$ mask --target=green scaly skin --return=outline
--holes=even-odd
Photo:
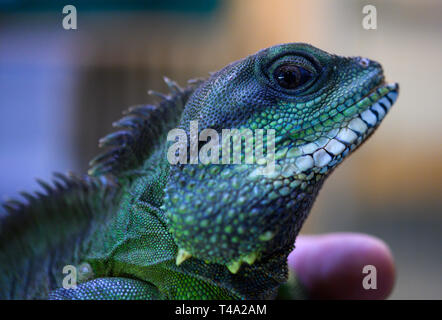
[[[166,78],[171,91],[169,95],[155,94],[161,98],[157,104],[131,108],[121,120],[113,125],[122,129],[100,140],[101,146],[109,146],[109,150],[92,161],[89,174],[83,177],[57,174],[53,186],[40,182],[46,193],[24,194],[27,203],[12,200],[5,203],[6,212],[1,216],[0,233],[0,298],[111,299],[260,299],[275,298],[281,285],[287,282],[287,256],[293,250],[296,237],[325,179],[339,163],[371,135],[398,96],[398,84],[385,84],[381,66],[376,62],[358,57],[350,58],[332,55],[306,44],[295,43],[270,47],[227,66],[206,79],[191,81],[184,90]],[[256,174],[261,164],[186,164],[170,165],[166,156],[170,143],[166,142],[167,133],[174,128],[183,128],[189,136],[189,122],[198,119],[199,132],[209,127],[220,133],[222,129],[274,129],[276,133],[276,171],[266,176]],[[65,265],[77,266],[79,283],[76,289],[62,289],[63,271]],[[304,298],[303,291],[299,289],[292,297]]]

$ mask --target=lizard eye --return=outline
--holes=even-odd
[[[273,73],[273,76],[278,85],[285,89],[295,89],[307,83],[313,78],[313,74],[309,71],[299,66],[291,64],[285,64],[277,67]]]

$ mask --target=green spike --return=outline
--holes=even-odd
[[[235,260],[237,261],[233,261],[228,264],[227,265],[228,270],[233,274],[236,274],[240,268],[242,263],[242,261],[240,260]]]
[[[255,252],[253,252],[248,255],[242,258],[243,261],[250,265],[251,265],[255,262],[257,258],[257,253]]]
[[[176,259],[176,265],[178,266],[186,260],[190,258],[192,255],[190,253],[183,249],[179,249],[178,252]]]
[[[259,240],[264,241],[268,241],[272,239],[274,235],[273,232],[269,231],[266,232],[259,236]]]

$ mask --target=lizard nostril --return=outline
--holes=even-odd
[[[364,68],[368,67],[370,63],[370,60],[366,58],[359,58],[359,59],[358,63]]]

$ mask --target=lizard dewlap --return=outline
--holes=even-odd
[[[152,93],[159,97],[157,104],[131,107],[122,119],[114,124],[120,130],[101,139],[99,144],[110,149],[91,161],[91,168],[86,176],[56,174],[55,186],[39,181],[45,193],[23,193],[27,203],[12,200],[3,204],[7,212],[1,217],[0,240],[0,298],[107,299],[179,299],[274,298],[280,286],[287,281],[287,256],[293,250],[296,237],[325,179],[338,165],[371,135],[388,112],[398,96],[398,84],[385,83],[381,64],[365,58],[335,56],[301,42],[270,47],[233,63],[203,79],[190,81],[185,89],[166,78],[170,94]],[[65,287],[64,266],[81,267],[87,271],[74,289]]]

